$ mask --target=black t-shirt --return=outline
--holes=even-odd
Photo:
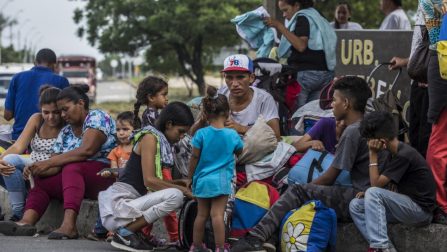
[[[136,153],[133,150],[128,160],[124,169],[118,180],[121,182],[126,183],[132,186],[136,191],[140,193],[140,195],[144,195],[147,194],[147,189],[145,185],[144,186],[143,174],[141,164],[141,156]]]
[[[292,65],[297,67],[298,71],[313,70],[324,71],[328,71],[324,50],[312,50],[308,47],[302,52],[297,51],[292,45],[291,47],[291,55],[288,59],[288,64]],[[310,37],[310,25],[308,19],[304,16],[298,16],[296,20],[296,24],[294,34],[299,37]]]
[[[388,177],[391,181],[397,185],[397,192],[408,196],[424,210],[430,212],[435,209],[436,195],[436,188],[434,179],[432,173],[423,157],[415,149],[408,145],[400,142],[398,146],[398,153],[393,157],[389,151],[384,164],[382,175]]]

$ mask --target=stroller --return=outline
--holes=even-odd
[[[268,58],[258,58],[253,61],[254,67],[254,71],[256,78],[255,82],[251,85],[263,89],[272,95],[274,99],[278,104],[280,121],[280,133],[284,136],[290,135],[291,125],[291,117],[296,108],[296,97],[302,89],[296,80],[296,68],[287,65],[283,65],[272,59]]]

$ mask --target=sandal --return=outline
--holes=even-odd
[[[4,234],[6,236],[33,236],[37,231],[36,227],[28,224],[21,225],[16,223],[17,222],[9,221],[0,221],[0,233]]]
[[[80,235],[76,234],[72,236],[67,235],[67,234],[56,232],[53,231],[48,235],[48,239],[53,240],[65,240],[78,239]]]

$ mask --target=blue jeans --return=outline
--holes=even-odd
[[[2,158],[3,160],[16,168],[13,174],[9,176],[3,176],[5,188],[8,192],[8,196],[9,200],[13,213],[17,218],[21,218],[23,214],[27,192],[26,185],[22,174],[25,166],[33,164],[30,158],[25,158],[19,155],[15,154],[9,154]]]
[[[349,208],[352,219],[364,238],[368,241],[371,248],[385,249],[393,246],[389,239],[387,232],[387,222],[397,222],[414,226],[420,226],[430,224],[432,217],[432,213],[426,212],[416,203],[410,197],[381,188],[371,187],[366,191],[364,199],[353,199],[350,203]]]
[[[298,100],[297,103],[299,108],[311,101],[319,99],[320,93],[324,86],[333,80],[334,76],[334,71],[320,71],[308,70],[306,71],[301,71],[297,73],[297,80],[300,85],[302,89],[298,96]]]

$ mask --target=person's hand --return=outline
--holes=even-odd
[[[408,65],[408,58],[393,57],[390,61],[391,65],[388,66],[389,70],[394,70],[405,67]]]
[[[29,180],[30,175],[32,174],[29,166],[25,166],[25,167],[22,174],[24,180]]]
[[[104,178],[108,178],[112,176],[112,172],[108,171],[102,171],[104,172],[99,172],[96,174]]]
[[[363,192],[358,192],[355,197],[359,199],[364,198],[365,193]]]
[[[8,176],[14,173],[15,171],[15,166],[10,165],[10,164],[3,160],[0,160],[0,175],[4,176]]]
[[[36,162],[30,166],[29,167],[32,173],[32,175],[38,176],[42,173],[51,168],[51,166],[47,159],[43,161],[40,161]]]
[[[239,133],[241,134],[245,134],[247,131],[247,127],[237,123],[232,119],[230,117],[225,123],[225,127],[234,129],[235,130]]]
[[[313,150],[320,151],[324,151],[325,149],[324,145],[321,141],[317,140],[313,140],[312,142],[311,140],[311,145],[312,143],[311,147]]]
[[[369,151],[377,154],[379,151],[386,148],[385,143],[383,139],[371,139],[369,140],[368,141],[368,145]]]
[[[267,26],[272,27],[278,29],[282,26],[284,25],[279,21],[273,18],[269,17],[265,17],[264,20],[264,24]]]
[[[181,190],[185,197],[189,198],[190,199],[194,198],[193,197],[192,192],[189,188],[185,187],[181,187],[183,188]]]

